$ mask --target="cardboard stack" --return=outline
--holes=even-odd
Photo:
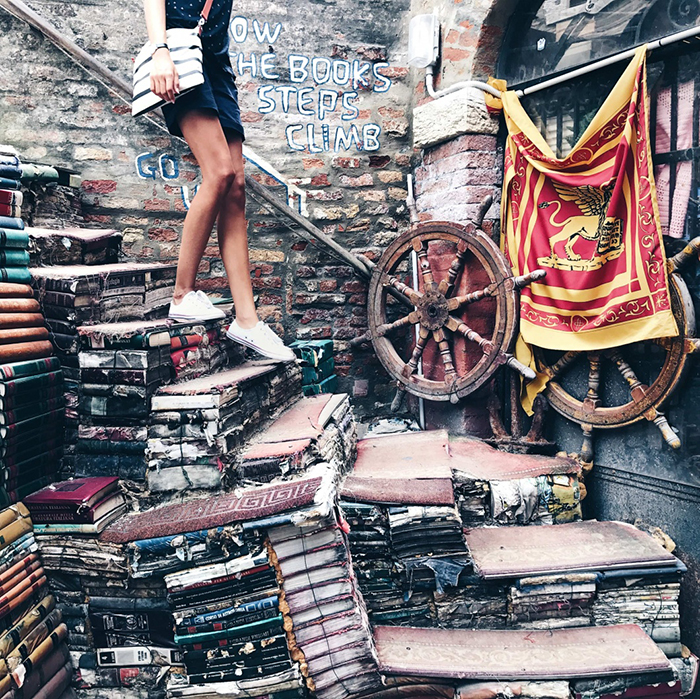
[[[66,640],[68,632],[54,597],[49,593],[45,571],[38,553],[29,512],[22,504],[18,504],[0,512],[0,591],[3,607],[0,611],[0,697],[62,697],[69,688],[73,672]]]
[[[228,483],[235,479],[235,461],[237,450],[252,433],[274,410],[282,408],[298,397],[300,374],[295,363],[283,364],[267,360],[247,362],[233,369],[176,384],[160,387],[152,398],[148,439],[148,486],[151,493],[189,489],[215,489],[220,487],[223,479]]]

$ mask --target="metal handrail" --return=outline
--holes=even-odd
[[[97,79],[111,92],[124,102],[131,104],[132,85],[60,32],[61,31],[21,0],[0,0],[0,6],[11,15],[25,22],[42,33],[47,39],[87,72]],[[271,192],[267,187],[258,182],[247,173],[245,179],[247,189],[299,226],[305,232],[295,231],[307,239],[312,238],[323,244],[350,266],[364,279],[369,279],[375,266],[373,262],[364,256],[351,253]],[[164,128],[162,119],[153,113],[148,119],[160,128]],[[269,166],[263,165],[261,169],[272,173],[278,180],[282,176]],[[254,162],[254,152],[246,146],[246,157]],[[285,186],[292,189],[293,185],[284,182]],[[299,191],[303,201],[303,192]]]

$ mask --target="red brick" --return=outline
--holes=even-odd
[[[308,278],[316,276],[316,269],[310,266],[301,265],[296,267],[296,276],[302,278]]]
[[[338,286],[337,280],[321,280],[319,283],[319,290],[322,292],[331,292],[336,290]]]
[[[282,288],[282,281],[281,277],[272,276],[272,277],[251,278],[251,282],[253,289],[259,289]]]
[[[399,79],[407,76],[409,72],[408,68],[402,67],[386,66],[388,67],[382,67],[378,69],[379,73],[384,76],[391,79]]]
[[[326,165],[323,160],[319,158],[302,158],[302,162],[304,169],[315,169],[322,168]]]
[[[449,47],[445,47],[443,51],[443,60],[450,61],[460,61],[468,59],[473,53],[470,51]]]
[[[369,157],[369,166],[375,168],[383,168],[387,166],[390,162],[390,157],[385,155],[381,156],[376,155]]]
[[[127,105],[113,105],[112,110],[115,114],[124,115],[131,113],[131,107]]]
[[[294,243],[293,243],[291,247],[292,251],[304,251],[308,245],[307,241],[298,241]]]
[[[251,111],[241,112],[241,121],[245,123],[257,123],[263,121],[264,115],[258,112]]]
[[[331,184],[329,180],[327,174],[324,173],[319,175],[312,177],[310,184],[312,186],[318,187],[323,186],[330,186]]]
[[[117,183],[115,180],[83,180],[81,184],[81,189],[86,193],[95,193],[104,194],[116,191]]]
[[[154,198],[155,199],[146,200],[144,203],[144,209],[150,211],[170,211],[170,204],[169,200],[164,199],[160,199]]]
[[[171,228],[159,228],[155,227],[148,230],[148,237],[152,240],[163,242],[170,242],[178,240],[178,232]]]

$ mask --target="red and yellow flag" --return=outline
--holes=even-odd
[[[648,134],[645,47],[640,47],[619,81],[571,152],[564,159],[557,159],[512,92],[504,92],[502,100],[509,135],[506,146],[502,212],[503,247],[516,276],[542,269],[548,271],[545,279],[521,290],[519,359],[533,366],[526,344],[561,350],[598,350],[652,338],[675,336],[678,332],[671,308]],[[543,381],[534,381],[529,393],[532,397],[545,386]]]

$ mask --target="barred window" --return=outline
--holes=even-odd
[[[498,76],[506,79],[510,88],[520,88],[632,47],[700,24],[700,0],[664,0],[654,3],[632,0],[539,0],[533,4],[526,0],[511,17],[499,63]],[[648,81],[650,100],[650,128],[662,230],[666,236],[686,239],[700,234],[698,219],[698,195],[700,188],[700,40],[692,39],[653,51],[648,58]],[[566,156],[581,136],[627,65],[623,62],[522,98],[523,106],[558,157]]]

